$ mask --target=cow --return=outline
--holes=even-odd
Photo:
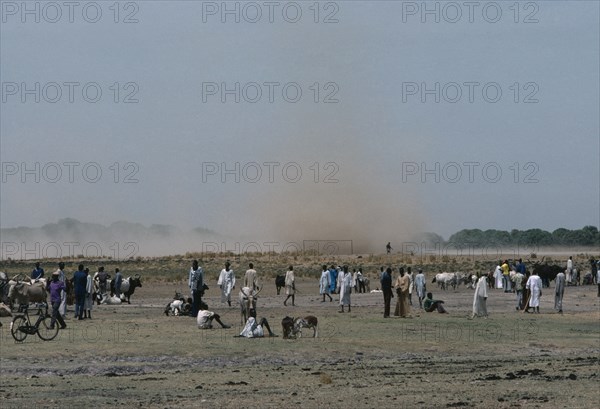
[[[250,314],[249,314],[251,309],[256,312],[256,308],[257,300],[258,295],[262,289],[261,287],[257,290],[253,290],[249,287],[242,287],[239,294],[239,298],[241,315],[241,323],[243,326],[246,322]]]
[[[294,323],[294,328],[293,330],[295,334],[299,334],[298,337],[301,338],[302,334],[302,328],[313,328],[313,338],[318,337],[318,319],[314,316],[306,316],[303,318],[297,318]]]
[[[550,281],[554,280],[559,272],[564,272],[564,267],[556,265],[550,265],[546,264],[536,263],[533,267],[533,273],[538,275],[541,278],[543,287],[549,287]]]
[[[277,275],[275,279],[275,283],[277,291],[277,295],[279,295],[282,288],[285,287],[285,276],[281,275]]]
[[[141,278],[139,274],[137,274],[133,277],[128,277],[122,281],[121,286],[121,301],[130,304],[130,298],[134,292],[136,287],[142,287]],[[114,280],[110,280],[110,285],[111,297],[115,295]]]
[[[45,284],[41,282],[39,282],[32,284],[28,281],[13,281],[9,281],[10,286],[8,294],[9,304],[12,307],[16,302],[19,306],[28,304],[33,302],[38,303],[47,303],[47,292]]]
[[[288,339],[295,338],[294,329],[294,322],[295,322],[294,318],[287,316],[282,319],[282,327],[283,337],[284,339]]]
[[[102,304],[113,305],[117,305],[122,303],[122,302],[121,298],[120,298],[115,295],[111,295],[103,294],[105,295],[101,295],[102,298],[100,302]]]
[[[457,275],[454,273],[443,272],[438,274],[433,278],[432,283],[438,283],[438,286],[441,286],[442,290],[446,290],[448,286],[452,286],[455,291],[458,282]]]

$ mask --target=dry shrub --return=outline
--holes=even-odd
[[[332,382],[332,378],[329,374],[323,373],[320,374],[320,379],[321,383],[326,384],[331,384]]]

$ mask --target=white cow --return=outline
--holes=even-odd
[[[432,283],[436,283],[436,282],[440,285],[443,290],[446,290],[448,286],[452,286],[455,290],[458,283],[458,276],[454,273],[442,272],[444,273],[439,273],[433,278]]]

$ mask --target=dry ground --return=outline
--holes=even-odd
[[[241,407],[372,408],[436,408],[455,407],[478,408],[597,408],[600,404],[599,380],[600,324],[599,300],[595,286],[567,287],[563,315],[553,312],[553,289],[544,290],[540,315],[517,313],[514,309],[514,295],[492,290],[488,300],[489,319],[468,320],[474,290],[463,288],[443,292],[428,283],[436,298],[444,299],[450,314],[425,313],[413,308],[413,319],[382,319],[383,302],[381,294],[352,294],[353,312],[340,314],[336,302],[320,302],[316,279],[299,279],[296,307],[283,307],[284,294],[277,296],[271,278],[259,301],[258,315],[268,319],[276,333],[281,334],[280,320],[285,316],[317,315],[320,325],[320,337],[285,340],[281,338],[243,339],[233,337],[240,331],[239,309],[220,304],[216,286],[213,282],[206,298],[212,310],[221,314],[224,321],[235,326],[231,329],[198,330],[190,317],[166,317],[162,311],[176,291],[184,289],[184,284],[145,283],[133,296],[131,305],[93,307],[93,320],[67,321],[68,327],[52,342],[43,342],[33,335],[20,344],[14,342],[9,331],[10,318],[3,318],[0,330],[0,393],[2,409],[29,407],[70,408],[86,407],[201,408]]]

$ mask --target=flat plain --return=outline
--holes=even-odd
[[[412,318],[383,318],[383,298],[380,293],[352,294],[352,313],[339,313],[338,297],[323,303],[318,293],[318,273],[298,277],[295,306],[283,306],[284,292],[277,296],[272,275],[263,278],[265,287],[260,296],[257,316],[266,318],[279,337],[256,339],[235,338],[241,328],[236,286],[231,307],[220,303],[220,293],[211,275],[205,301],[232,329],[199,330],[191,317],[164,316],[164,309],[176,291],[186,290],[186,263],[171,280],[147,279],[131,298],[131,305],[94,306],[91,320],[74,321],[73,306],[69,307],[67,326],[54,341],[44,342],[31,334],[23,343],[15,343],[10,334],[10,318],[1,318],[0,339],[0,395],[3,409],[28,407],[67,408],[91,407],[202,408],[244,407],[369,408],[439,408],[454,407],[477,408],[596,408],[600,406],[600,306],[596,285],[566,287],[563,315],[554,311],[554,282],[542,293],[540,314],[526,314],[515,310],[515,295],[493,289],[488,292],[488,318],[469,319],[474,291],[463,286],[443,291],[430,282],[434,274],[426,270],[428,290],[434,292],[434,298],[444,300],[449,314],[424,313],[413,294]],[[311,314],[319,318],[319,338],[312,338],[310,329],[299,339],[288,340],[281,338],[281,319],[286,316],[297,317]],[[370,268],[371,290],[378,286],[375,268]],[[272,264],[284,270],[289,260],[274,260]],[[310,263],[318,266],[322,261],[317,255]],[[243,263],[235,267],[240,280]]]

